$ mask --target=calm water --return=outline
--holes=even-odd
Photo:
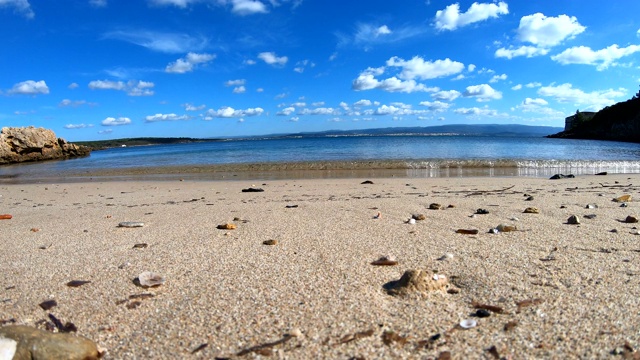
[[[92,152],[91,157],[79,159],[7,166],[0,167],[0,176],[4,178],[15,176],[32,178],[76,175],[101,170],[186,166],[218,168],[228,166],[235,170],[249,169],[274,171],[295,169],[301,170],[318,168],[317,163],[328,163],[329,168],[348,170],[357,168],[398,169],[404,170],[408,176],[459,176],[465,174],[495,176],[507,175],[524,176],[544,176],[557,173],[586,174],[603,171],[615,173],[640,173],[640,144],[600,141],[555,139],[524,137],[426,136],[380,136],[376,137],[335,137],[251,140],[233,140],[217,142],[118,148]]]

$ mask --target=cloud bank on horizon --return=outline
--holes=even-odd
[[[82,0],[63,4],[41,0],[0,0],[1,68],[8,69],[0,79],[0,120],[3,126],[40,126],[53,129],[58,135],[74,141],[122,137],[159,136],[218,137],[398,126],[424,126],[458,123],[517,123],[535,125],[564,126],[564,118],[579,109],[595,111],[635,95],[640,79],[640,2],[607,2],[585,0],[577,4],[561,2],[465,1],[437,2],[408,0],[390,7],[388,1],[371,0],[367,4],[308,0],[139,0],[124,2],[109,0]]]

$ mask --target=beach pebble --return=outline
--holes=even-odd
[[[496,227],[496,230],[498,230],[498,232],[509,232],[516,231],[517,229],[517,227],[513,225],[509,225],[501,224]]]
[[[484,309],[478,309],[475,313],[474,315],[477,317],[482,318],[490,317],[491,315],[491,314],[488,310]]]
[[[142,272],[138,277],[138,280],[140,284],[140,286],[145,287],[153,287],[162,285],[165,281],[165,278],[161,275],[160,274],[148,271],[144,271],[146,272]]]
[[[363,185],[368,184],[374,184],[373,181],[367,180],[360,183]]]
[[[491,228],[489,231],[489,233],[494,234],[498,234],[499,232],[497,228]]]
[[[263,241],[263,244],[266,245],[277,245],[278,241],[274,239],[269,239],[271,240],[267,240]]]
[[[437,260],[442,261],[446,260],[450,260],[454,258],[454,255],[451,253],[446,253],[446,254],[437,259]]]
[[[566,175],[560,174],[556,174],[549,178],[552,180],[562,179],[571,178],[575,178],[575,176],[571,174]]]
[[[587,204],[585,208],[588,209],[594,209],[598,207],[596,204]]]
[[[459,324],[461,328],[465,329],[469,329],[473,328],[477,326],[477,322],[475,320],[471,319],[464,319],[466,320],[462,320]]]
[[[579,218],[575,215],[572,215],[568,218],[567,223],[570,224],[575,225],[580,224],[580,222]]]
[[[628,207],[628,204],[627,203],[623,203],[619,206],[624,208]]]
[[[300,339],[304,338],[304,336],[300,329],[296,328],[295,328],[288,332],[289,335]]]
[[[434,210],[440,210],[444,208],[443,205],[436,203],[432,203],[429,205],[429,209]]]
[[[629,215],[629,216],[626,217],[625,222],[626,223],[638,223],[639,221],[637,217]]]
[[[582,216],[587,219],[594,219],[598,216],[595,214],[589,214]]]
[[[429,271],[421,270],[407,270],[400,279],[392,284],[388,290],[389,295],[397,295],[404,296],[414,294],[427,295],[429,292],[445,290],[450,286],[446,276],[439,274],[435,274]]]
[[[217,226],[217,229],[228,230],[233,230],[237,228],[238,227],[234,224],[230,223],[225,223],[227,224],[222,224]]]
[[[416,219],[412,218],[410,218],[407,222],[408,224],[415,225],[416,223]]]
[[[253,192],[264,192],[264,189],[260,188],[245,188],[247,189],[243,189],[240,191],[244,193]]]
[[[0,220],[3,220],[12,219],[12,215],[8,214],[1,214],[0,216]]]
[[[145,223],[141,222],[120,222],[118,225],[118,227],[131,228],[143,227]]]
[[[383,256],[376,260],[372,262],[371,261],[371,265],[380,266],[394,266],[398,264],[398,261],[393,258],[392,256],[386,255],[387,256]]]
[[[464,234],[474,235],[479,233],[479,230],[475,229],[459,229],[455,231],[457,232],[455,233]]]
[[[423,214],[413,214],[412,217],[413,219],[418,220],[425,220],[426,218],[427,217]]]
[[[518,221],[520,221],[520,219],[516,217],[513,217],[509,220],[517,222]]]
[[[616,202],[627,202],[631,201],[632,198],[631,195],[627,194],[625,195],[623,195],[617,198],[614,198],[613,201]]]
[[[533,196],[529,196],[524,200],[527,201],[533,201],[534,199],[534,197]]]
[[[489,211],[486,209],[478,208],[480,209],[477,209],[475,214],[489,214]]]
[[[538,208],[534,207],[527,207],[523,212],[523,213],[538,214],[540,212]]]
[[[11,352],[15,344],[14,355],[7,357],[1,357],[2,359],[25,360],[37,360],[60,359],[78,360],[85,359],[98,359],[102,355],[94,342],[84,337],[62,333],[54,333],[26,326],[6,326],[0,328],[0,355],[4,355],[2,351],[6,349],[6,354]]]

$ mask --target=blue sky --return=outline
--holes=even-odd
[[[492,2],[403,0],[338,1],[328,0],[60,0],[0,0],[0,126],[33,126],[49,128],[70,141],[135,137],[222,137],[346,129],[488,123],[564,126],[564,118],[579,110],[595,110],[632,97],[640,89],[640,0],[496,1]]]

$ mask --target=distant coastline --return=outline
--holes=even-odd
[[[138,138],[127,138],[107,140],[87,141],[75,141],[74,144],[85,146],[91,149],[91,151],[102,150],[112,148],[135,146],[164,145],[175,144],[198,143],[206,142],[221,141],[221,139],[210,139],[188,138],[181,137],[177,138],[172,137],[168,138],[142,137]]]

